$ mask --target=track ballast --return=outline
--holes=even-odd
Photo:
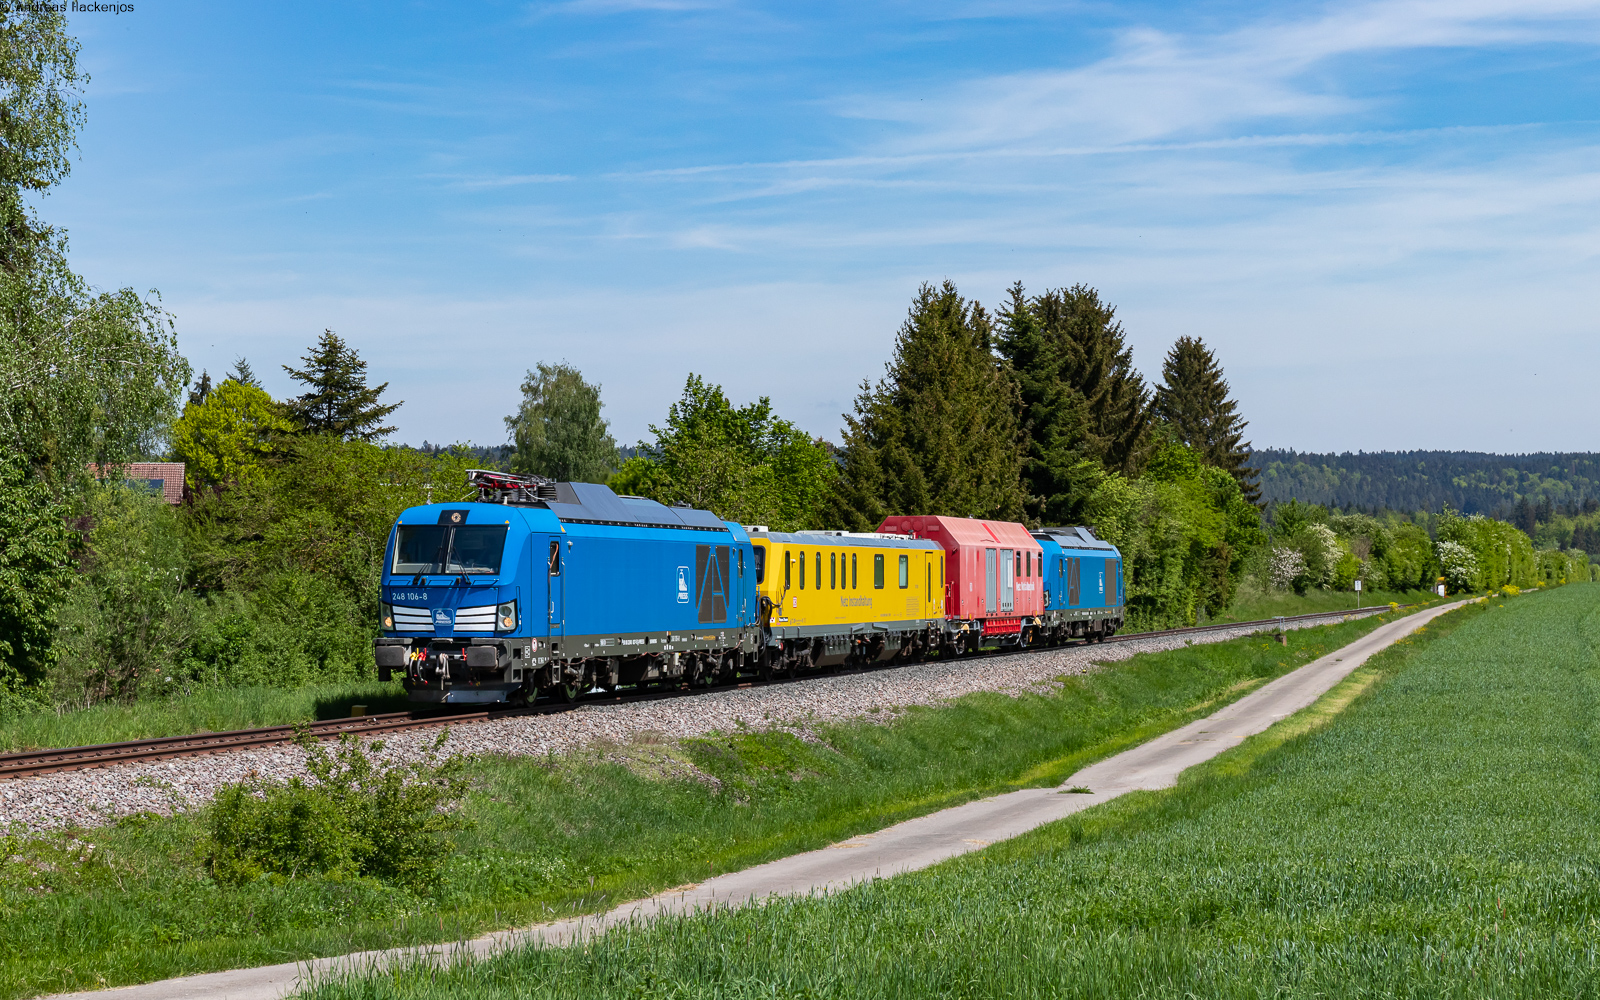
[[[391,732],[569,710],[577,704],[548,702],[529,706],[458,712],[410,711],[316,721],[303,724],[130,741],[87,746],[30,751],[0,755],[0,779],[11,779],[139,762],[219,753],[293,743],[307,736],[318,740],[335,739],[344,735],[375,736]],[[1387,604],[1355,609],[1119,635],[1101,641],[1114,643],[1209,631],[1270,628],[1285,623],[1375,614],[1392,609]],[[628,691],[606,699],[613,701],[692,696],[697,689]],[[981,656],[1046,650],[1052,647],[986,649]],[[803,680],[815,675],[809,673],[786,680]]]

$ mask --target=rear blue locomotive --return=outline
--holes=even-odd
[[[439,703],[524,703],[540,692],[565,700],[595,686],[726,679],[738,674],[761,645],[753,555],[745,530],[705,512],[619,495],[596,484],[564,483],[474,469],[468,479],[480,490],[477,502],[420,506],[402,512],[390,534],[383,581],[383,628],[374,650],[381,678],[400,671],[412,701]]]
[[[1122,560],[1115,545],[1097,538],[1087,527],[1049,527],[1030,532],[1043,548],[1046,607],[1041,626],[1051,642],[1080,637],[1102,639],[1115,633],[1125,622],[1125,597]]]

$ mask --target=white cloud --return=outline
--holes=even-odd
[[[1179,36],[1146,28],[1124,31],[1111,55],[1077,68],[989,76],[911,96],[855,99],[844,106],[845,114],[905,123],[914,130],[897,145],[904,151],[982,149],[1066,142],[1076,145],[1127,144],[1198,135],[1240,124],[1318,120],[1359,113],[1366,104],[1331,90],[1309,72],[1332,59],[1422,48],[1505,46],[1555,42],[1592,44],[1600,39],[1600,4],[1593,2],[1448,2],[1406,0],[1359,5],[1307,20],[1266,22],[1211,36]]]

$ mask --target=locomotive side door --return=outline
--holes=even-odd
[[[984,606],[986,614],[993,614],[996,610],[997,582],[997,550],[993,548],[985,548],[985,563],[984,580],[986,587],[984,598]]]
[[[564,623],[564,584],[567,556],[559,536],[555,536],[550,539],[547,556],[548,598],[548,620],[549,634],[552,640],[558,640],[562,634]]]

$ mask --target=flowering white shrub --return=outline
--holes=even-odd
[[[1454,541],[1441,541],[1436,544],[1436,557],[1449,589],[1455,593],[1475,589],[1479,569],[1476,557],[1466,546]]]
[[[1316,577],[1309,582],[1315,586],[1326,588],[1332,583],[1337,568],[1344,553],[1334,532],[1327,524],[1313,523],[1306,527],[1305,532],[1306,544],[1320,548],[1321,558],[1312,558],[1308,563],[1317,567],[1319,571]]]
[[[1298,550],[1287,547],[1273,547],[1269,568],[1269,578],[1273,587],[1282,590],[1287,590],[1292,586],[1294,581],[1306,571],[1306,562],[1304,557]]]

